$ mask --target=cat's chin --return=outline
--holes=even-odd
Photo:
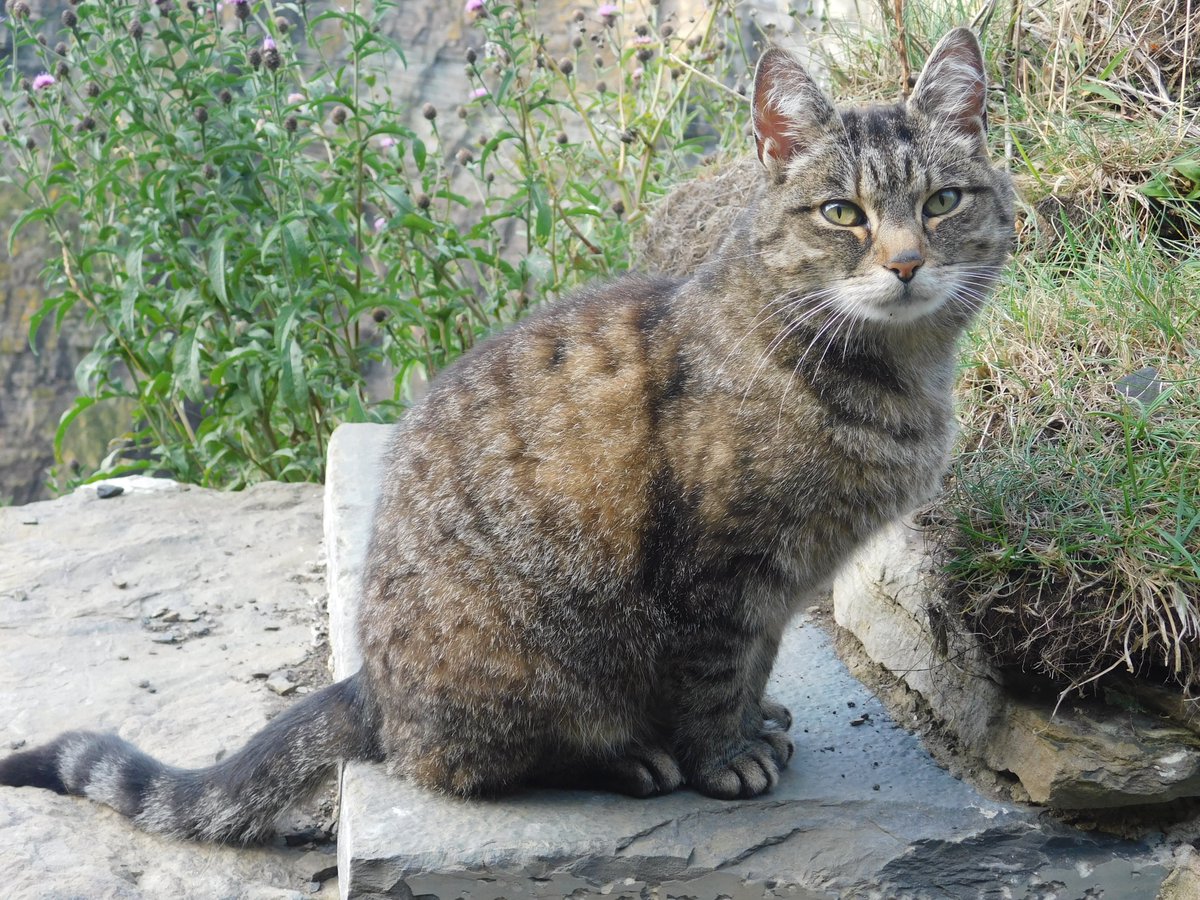
[[[903,284],[891,277],[890,281],[873,281],[843,293],[845,307],[849,314],[859,319],[887,325],[904,325],[916,322],[939,311],[949,298],[948,292],[940,285],[928,282]]]

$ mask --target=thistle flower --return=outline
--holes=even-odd
[[[264,38],[262,45],[262,51],[267,52],[278,49],[275,41],[272,37],[269,36]]]
[[[78,23],[78,19],[77,15],[73,9],[68,8],[61,14],[61,20],[63,25],[68,28],[75,28]]]
[[[387,151],[393,149],[397,144],[397,139],[391,136],[384,136],[380,138],[379,143],[380,149]]]
[[[425,119],[432,121],[437,118],[437,108],[431,103],[426,102],[422,109],[422,114]]]
[[[472,99],[479,99],[488,96],[488,90],[484,87],[477,87],[471,92],[470,97]]]
[[[332,111],[331,117],[333,124],[339,126],[345,123],[348,113],[345,107],[339,106]]]
[[[486,15],[484,0],[467,0],[463,12],[470,17],[478,17]]]
[[[249,0],[231,0],[234,7],[235,16],[240,20],[244,21],[250,17],[250,11]]]
[[[33,90],[40,91],[52,86],[56,83],[56,78],[47,72],[43,72],[34,77],[32,84]]]
[[[606,26],[610,26],[614,24],[616,16],[620,14],[619,10],[616,4],[607,3],[600,6],[597,10],[597,15]]]
[[[287,103],[290,105],[295,105],[303,103],[306,99],[304,95],[298,92],[292,92],[287,97]]]
[[[387,219],[383,216],[377,216],[373,222],[373,230],[378,234],[383,232],[387,225]]]

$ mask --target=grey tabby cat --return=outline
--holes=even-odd
[[[798,600],[821,587],[864,539],[936,490],[951,441],[956,342],[994,284],[1009,251],[1013,217],[1010,178],[987,161],[984,62],[973,34],[957,28],[938,43],[907,104],[837,111],[795,59],[775,48],[763,54],[756,75],[752,115],[763,174],[751,205],[716,255],[684,282],[630,277],[543,309],[448,368],[396,429],[374,526],[359,629],[365,662],[361,672],[297,703],[229,759],[195,772],[166,767],[116,737],[74,732],[0,762],[0,782],[84,795],[111,805],[152,831],[210,840],[250,841],[268,834],[278,813],[319,782],[339,760],[367,758],[430,789],[464,797],[499,794],[529,783],[599,787],[647,797],[688,786],[718,798],[754,797],[772,789],[793,755],[789,712],[763,695],[783,630]]]

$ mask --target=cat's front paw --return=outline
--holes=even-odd
[[[772,790],[778,782],[780,771],[787,766],[794,752],[794,743],[784,731],[766,729],[756,738],[750,740],[722,762],[702,766],[689,777],[689,783],[701,793],[721,799],[753,798]]]
[[[665,750],[657,747],[635,746],[624,754],[607,762],[599,774],[605,788],[636,797],[646,797],[670,793],[683,785],[684,777],[674,757]]]

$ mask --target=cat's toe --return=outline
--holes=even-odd
[[[761,737],[772,749],[775,758],[780,767],[786,767],[790,762],[794,754],[795,748],[794,741],[784,730],[764,730]]]
[[[721,799],[753,798],[770,791],[778,782],[780,768],[787,763],[780,760],[778,750],[764,735],[763,739],[753,741],[725,763],[703,768],[692,777],[691,783],[701,793]]]
[[[760,706],[764,722],[768,721],[773,722],[785,731],[789,730],[793,723],[793,716],[788,708],[768,697],[763,697]]]
[[[672,792],[681,786],[684,780],[683,773],[673,756],[663,749],[639,747],[632,750],[626,755],[610,763],[605,773],[605,780],[610,789],[636,797],[648,797]]]

